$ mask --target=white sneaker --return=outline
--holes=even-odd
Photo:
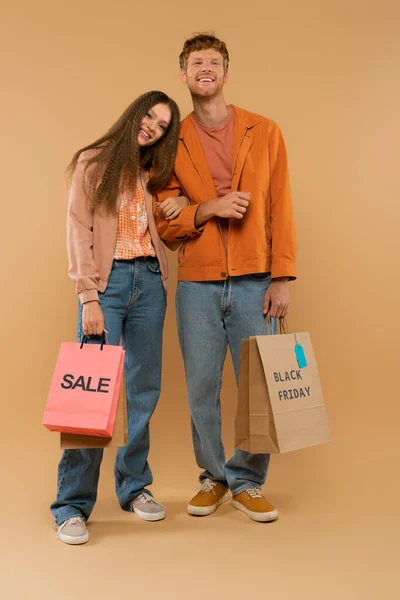
[[[77,545],[86,543],[89,539],[89,534],[87,530],[85,521],[83,517],[79,516],[75,516],[65,521],[59,526],[58,531],[58,538],[64,543],[72,545]]]
[[[164,519],[166,515],[165,507],[158,502],[149,494],[144,492],[142,493],[133,500],[131,504],[134,513],[138,515],[142,519],[148,521],[156,521]]]

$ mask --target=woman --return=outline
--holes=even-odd
[[[153,521],[165,518],[165,508],[153,498],[147,488],[152,482],[152,475],[147,460],[149,449],[149,421],[159,399],[161,374],[162,334],[166,306],[167,262],[164,249],[156,230],[152,207],[152,195],[167,184],[173,169],[179,130],[179,110],[175,102],[162,92],[152,91],[137,98],[103,137],[78,151],[73,157],[69,169],[73,175],[69,201],[67,235],[69,274],[74,281],[79,299],[78,340],[85,334],[91,343],[99,343],[103,331],[107,331],[109,344],[118,345],[121,339],[125,352],[125,374],[128,420],[128,445],[118,450],[115,466],[116,491],[122,510],[134,512],[143,519]],[[51,507],[57,525],[59,539],[68,544],[82,544],[89,540],[86,524],[96,501],[99,472],[103,453],[101,449],[65,450],[59,465],[57,498]],[[179,216],[186,199],[176,199],[166,207],[170,219]]]

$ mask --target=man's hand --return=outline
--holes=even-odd
[[[215,216],[223,218],[227,218],[242,219],[247,210],[250,200],[250,193],[246,192],[232,192],[224,196],[215,200]]]
[[[246,192],[230,192],[230,193],[220,198],[212,200],[200,205],[196,213],[195,222],[196,229],[198,228],[210,219],[214,217],[218,217],[230,219],[242,219],[248,208],[250,200],[250,193]]]
[[[265,294],[264,300],[263,311],[264,315],[277,318],[283,318],[288,315],[290,298],[289,285],[289,279],[285,277],[281,278],[273,279],[270,286]]]
[[[104,316],[102,310],[98,301],[91,301],[84,304],[82,308],[82,324],[84,335],[88,336],[93,335],[102,335],[104,330]]]
[[[187,198],[183,196],[178,196],[176,197],[169,197],[161,203],[157,203],[157,211],[162,213],[166,220],[170,220],[174,219],[179,216],[179,215],[185,207],[189,205]]]

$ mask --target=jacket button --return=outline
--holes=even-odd
[[[221,277],[226,277],[227,276],[226,272],[221,272]]]

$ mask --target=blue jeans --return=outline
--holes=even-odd
[[[103,312],[110,345],[119,345],[122,336],[122,344],[125,350],[125,375],[128,422],[128,445],[118,449],[115,465],[116,492],[121,506],[124,510],[131,511],[131,501],[152,483],[152,474],[147,460],[150,442],[149,433],[149,422],[159,399],[161,382],[162,336],[166,305],[166,300],[157,258],[141,258],[127,261],[114,261],[107,288],[103,294],[98,295]],[[96,500],[100,467],[103,455],[103,449],[65,450],[59,465],[57,498],[50,507],[58,525],[73,516],[82,515],[87,521],[92,511]],[[78,341],[82,336],[82,307],[79,305],[78,326]],[[88,343],[99,343],[102,339],[93,335]]]
[[[194,450],[198,466],[204,470],[200,476],[200,481],[209,478],[220,483],[225,488],[230,488],[234,495],[247,489],[262,486],[265,482],[269,461],[269,454],[252,454],[236,449],[232,458],[227,463],[221,437],[221,419],[220,396],[223,367],[228,346],[231,352],[237,383],[239,375],[241,344],[243,338],[261,334],[264,328],[265,320],[262,309],[265,294],[270,284],[270,273],[229,278],[225,281],[209,282],[178,282],[176,302],[178,329],[185,368],[189,403],[191,413]],[[276,333],[276,323],[274,319],[269,333]]]

